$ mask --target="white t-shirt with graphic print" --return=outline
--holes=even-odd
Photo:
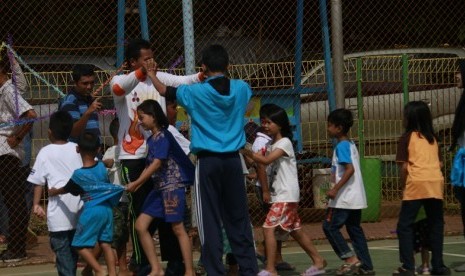
[[[292,143],[290,139],[285,136],[271,145],[271,151],[278,149],[283,150],[287,156],[282,156],[270,164],[270,184],[271,201],[272,203],[279,202],[299,202],[300,198],[300,193],[297,170],[296,159]]]

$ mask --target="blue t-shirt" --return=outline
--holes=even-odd
[[[72,176],[68,183],[64,187],[65,191],[70,193],[76,196],[80,195],[85,207],[91,207],[100,204],[108,204],[113,207],[118,204],[124,189],[122,186],[116,185],[110,183],[105,165],[101,162],[97,162],[93,167],[83,167],[74,171]]]
[[[195,168],[190,160],[176,141],[172,134],[166,129],[162,129],[158,134],[150,136],[147,140],[148,150],[147,159],[146,157],[147,166],[151,164],[156,159],[162,160],[162,166],[151,176],[154,181],[155,189],[169,189],[192,184],[194,180]]]
[[[69,113],[73,119],[73,123],[77,122],[83,115],[87,110],[93,101],[92,97],[85,97],[79,94],[72,89],[62,100],[60,105],[59,110],[65,111]],[[87,122],[85,130],[91,132],[95,134],[100,138],[99,120],[98,115],[95,111],[90,116]],[[68,141],[77,142],[78,137],[70,137]]]
[[[247,106],[252,94],[252,92],[248,84],[241,80],[230,80],[230,89],[227,94],[220,93],[208,82],[215,77],[212,77],[201,83],[186,85],[182,85],[177,88],[176,97],[178,104],[185,108],[187,112],[191,117],[191,127],[192,139],[190,148],[193,153],[197,153],[203,151],[207,151],[220,153],[227,152],[234,152],[244,147],[245,143],[244,122],[244,118]]]

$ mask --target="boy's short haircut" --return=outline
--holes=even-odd
[[[202,63],[206,66],[209,71],[214,72],[226,72],[229,64],[229,56],[226,50],[223,46],[216,44],[209,46],[202,51]]]
[[[139,39],[133,39],[129,41],[126,47],[125,52],[125,58],[126,62],[130,62],[132,59],[136,60],[140,57],[142,48],[143,49],[151,49],[151,45],[149,41],[143,39],[137,38]]]
[[[346,134],[348,133],[353,124],[353,116],[351,111],[347,109],[342,108],[332,111],[328,116],[328,122],[333,124],[337,127],[341,125],[343,133]]]
[[[118,117],[115,117],[111,122],[109,126],[109,130],[110,134],[113,138],[118,137],[119,125],[119,121]]]
[[[71,134],[73,126],[73,120],[71,116],[68,112],[64,111],[57,111],[52,114],[50,118],[49,124],[49,128],[54,138],[61,141],[67,141],[69,138]]]
[[[95,74],[93,66],[89,64],[78,64],[73,67],[72,76],[74,82],[78,82],[81,78],[83,76],[94,76]]]
[[[78,141],[79,150],[80,152],[91,153],[97,152],[100,146],[99,139],[98,135],[94,133],[90,132],[84,132],[80,137]]]

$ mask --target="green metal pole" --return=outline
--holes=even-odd
[[[363,106],[362,83],[362,60],[361,58],[357,58],[356,64],[356,68],[357,90],[357,101],[358,123],[358,128],[359,150],[360,156],[362,159],[365,155],[365,149],[364,126],[364,110]]]
[[[409,97],[408,86],[409,82],[408,75],[408,58],[407,54],[402,54],[402,87],[403,95],[404,105],[408,103],[409,101]]]

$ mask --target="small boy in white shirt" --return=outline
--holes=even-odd
[[[77,224],[78,214],[81,208],[82,204],[80,197],[67,194],[49,197],[48,201],[47,216],[40,203],[43,192],[43,187],[47,184],[49,188],[60,188],[66,185],[75,170],[82,167],[82,160],[76,149],[76,144],[68,141],[73,125],[73,121],[70,115],[64,111],[57,111],[50,118],[49,128],[48,132],[51,143],[41,149],[37,156],[35,163],[27,180],[31,183],[35,184],[34,191],[33,212],[40,217],[47,217],[47,222],[49,233],[51,247],[56,256],[56,264],[58,275],[76,275],[78,254],[71,246]]]
[[[371,258],[369,253],[365,236],[361,224],[361,213],[362,209],[367,208],[367,203],[360,167],[359,155],[356,146],[348,137],[348,133],[353,123],[353,117],[351,111],[346,109],[337,109],[330,113],[328,117],[328,124],[327,129],[329,136],[337,139],[337,144],[335,148],[332,160],[331,181],[335,184],[333,188],[327,192],[329,201],[325,219],[323,222],[323,230],[334,251],[344,262],[336,272],[336,275],[375,275]],[[340,230],[345,225],[353,246],[355,253],[350,249]]]

